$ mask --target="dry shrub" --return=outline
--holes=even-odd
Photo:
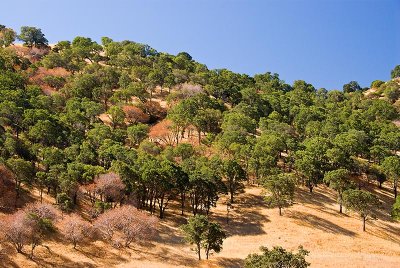
[[[171,145],[171,146],[175,144],[176,140],[176,136],[171,129],[173,128],[173,124],[171,120],[167,119],[165,119],[151,127],[150,131],[149,132],[149,137],[151,141],[157,142],[162,144]]]
[[[158,219],[157,218],[135,208],[135,207],[127,205],[106,211],[105,213],[99,216],[95,223],[95,227],[100,233],[104,239],[111,242],[113,246],[118,247],[126,246],[127,247],[134,241],[144,241],[152,238],[156,234],[157,230]]]
[[[162,108],[159,102],[152,101],[148,101],[144,103],[141,108],[145,111],[145,113],[149,115],[150,119],[149,122],[155,122],[162,119],[166,117],[167,114],[166,109]]]
[[[30,240],[29,238],[32,234],[32,227],[31,229],[27,220],[26,213],[22,209],[13,214],[8,215],[3,218],[0,223],[0,229],[6,241],[11,243],[14,246],[18,253],[22,253],[22,248],[23,250],[24,245],[28,244]]]
[[[93,238],[93,229],[92,225],[88,222],[84,220],[79,216],[75,214],[71,214],[73,215],[68,215],[61,221],[59,229],[60,229],[61,233],[65,238],[68,241],[73,244],[73,248],[75,249],[78,243],[83,243],[89,241]]]
[[[124,106],[123,109],[125,113],[126,119],[127,120],[129,124],[145,123],[149,122],[150,118],[150,116],[142,111],[141,109],[135,106]]]
[[[30,256],[32,259],[36,246],[40,245],[45,237],[54,231],[54,227],[53,222],[57,220],[59,213],[54,207],[48,204],[35,203],[27,206],[27,207],[12,214],[5,216],[0,225],[0,230],[5,238],[5,240],[9,242],[14,246],[18,253],[22,253],[23,247],[29,244],[31,245],[31,251]]]
[[[94,181],[95,185],[95,193],[100,195],[102,201],[104,200],[107,202],[121,202],[124,196],[125,185],[124,184],[118,175],[112,172],[108,173],[99,175]]]

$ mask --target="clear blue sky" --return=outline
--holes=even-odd
[[[400,62],[400,0],[258,0],[128,0],[114,0],[110,1],[90,0],[20,0],[16,1],[2,1],[0,23],[17,30],[24,25],[40,27],[51,43],[63,40],[70,40],[77,36],[86,36],[98,41],[103,35],[118,40],[130,40],[148,44],[159,51],[175,54],[181,51],[187,51],[196,60],[205,64],[210,68],[227,68],[237,72],[250,74],[261,73],[268,71],[280,73],[280,78],[291,84],[295,79],[303,79],[318,88],[323,87],[330,89],[341,88],[344,83],[355,80],[365,87],[374,79],[389,80],[392,68]]]

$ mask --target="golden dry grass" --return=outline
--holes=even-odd
[[[221,198],[211,215],[212,219],[220,222],[228,233],[221,253],[213,255],[209,261],[204,260],[200,262],[196,260],[196,254],[190,250],[190,246],[182,242],[182,236],[178,227],[185,222],[185,218],[177,215],[177,210],[167,210],[166,220],[161,221],[159,235],[154,241],[140,245],[136,244],[130,249],[118,250],[100,241],[74,250],[71,245],[63,243],[57,238],[45,243],[50,249],[39,247],[33,261],[9,248],[5,248],[0,256],[0,267],[7,267],[193,267],[242,267],[244,259],[248,254],[258,252],[261,245],[270,247],[277,245],[293,250],[302,245],[311,252],[307,260],[312,263],[311,267],[399,267],[400,259],[400,223],[392,222],[387,212],[393,198],[388,188],[382,190],[374,189],[384,203],[385,211],[379,212],[379,220],[367,222],[367,232],[362,232],[360,219],[356,215],[348,213],[339,215],[334,193],[326,187],[318,187],[312,195],[305,189],[298,189],[296,195],[296,205],[283,211],[283,216],[279,216],[277,209],[267,209],[263,201],[262,191],[259,187],[249,186],[238,197],[230,216],[229,224],[226,220],[226,197]]]

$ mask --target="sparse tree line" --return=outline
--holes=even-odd
[[[143,235],[150,234],[156,223],[147,213],[165,217],[171,205],[179,205],[181,215],[187,210],[196,217],[209,214],[221,195],[229,194],[230,202],[235,202],[235,198],[246,183],[258,183],[267,189],[266,204],[282,209],[292,204],[295,190],[298,185],[307,187],[311,193],[319,184],[326,184],[337,192],[340,213],[343,206],[359,213],[364,223],[380,205],[377,197],[366,190],[365,186],[373,181],[381,188],[383,183],[390,184],[396,199],[400,172],[400,129],[392,121],[399,118],[399,66],[393,68],[391,82],[373,81],[371,87],[378,90],[368,96],[355,80],[343,86],[343,91],[319,89],[300,79],[289,85],[272,73],[258,74],[253,77],[224,69],[210,70],[203,64],[197,62],[185,51],[175,56],[157,51],[147,45],[129,41],[117,42],[105,37],[98,43],[87,37],[77,37],[71,41],[60,41],[38,60],[30,60],[17,54],[11,45],[18,35],[12,29],[0,26],[0,158],[1,162],[0,197],[0,210],[10,213],[23,204],[23,195],[33,187],[39,190],[41,199],[44,193],[52,196],[59,209],[66,213],[74,213],[83,202],[89,202],[92,208],[89,214],[94,224],[72,220],[68,227],[70,239],[75,246],[97,226],[103,238],[118,246],[127,246],[140,235],[136,232],[133,238],[129,229],[142,230],[143,226],[134,226],[129,223],[133,216],[149,228]],[[28,47],[44,47],[49,44],[41,30],[34,27],[23,27],[18,38]],[[158,143],[147,138],[155,123],[170,121],[167,130],[172,135]],[[66,76],[46,75],[41,78],[40,73],[58,69],[64,70]],[[195,242],[198,252],[202,249],[219,251],[218,247],[212,248],[201,242]],[[127,224],[111,221],[119,213],[125,213]],[[164,109],[156,99],[160,94],[169,104]],[[394,218],[399,217],[398,197],[392,212]],[[9,216],[24,218],[27,212],[21,210]],[[42,85],[53,89],[52,94],[43,94]],[[194,136],[194,146],[186,141]],[[57,222],[53,218],[45,218],[45,222]]]

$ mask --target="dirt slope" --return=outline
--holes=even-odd
[[[229,225],[226,221],[226,207],[225,198],[221,198],[217,207],[213,211],[212,218],[220,222],[228,232],[229,237],[225,240],[222,253],[211,256],[211,260],[198,262],[195,254],[188,245],[184,244],[178,228],[186,220],[170,209],[166,220],[161,222],[160,233],[156,241],[141,245],[134,245],[132,249],[118,250],[100,242],[73,250],[71,245],[62,244],[58,239],[45,243],[49,246],[50,251],[42,247],[38,249],[36,258],[32,261],[8,248],[4,249],[0,259],[0,267],[163,267],[241,267],[244,258],[250,253],[258,252],[261,245],[271,247],[275,245],[280,245],[289,249],[297,249],[298,245],[302,245],[311,252],[307,260],[312,263],[311,267],[399,267],[400,259],[400,223],[392,222],[387,214],[379,213],[379,220],[367,222],[367,232],[361,232],[361,222],[356,215],[339,215],[334,192],[324,187],[317,188],[313,194],[309,194],[306,189],[298,189],[296,199],[297,203],[291,208],[284,210],[284,215],[279,217],[277,209],[267,209],[261,196],[261,189],[257,187],[247,187],[244,193],[239,195],[230,216]],[[380,191],[374,190],[383,201],[386,208],[391,204],[393,198],[388,189]]]

